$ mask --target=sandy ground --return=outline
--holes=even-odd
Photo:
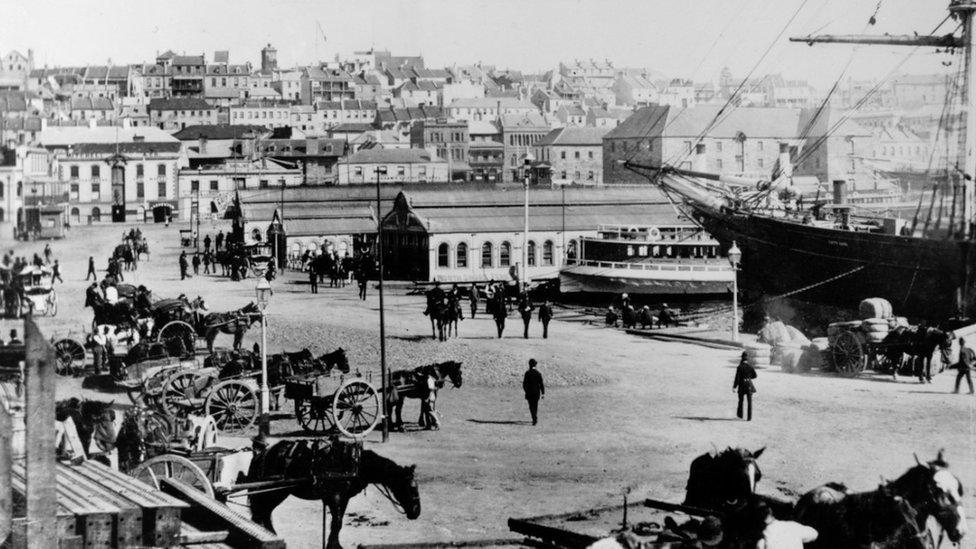
[[[368,438],[368,447],[402,464],[416,463],[424,511],[418,520],[408,522],[373,487],[352,501],[341,539],[346,546],[369,543],[438,541],[509,537],[505,519],[561,512],[618,503],[625,488],[634,488],[635,495],[680,502],[690,460],[700,453],[727,446],[768,447],[760,462],[764,476],[759,489],[769,493],[794,494],[829,480],[842,480],[855,489],[874,489],[882,477],[893,478],[914,464],[913,453],[930,460],[941,447],[967,488],[965,505],[976,516],[976,397],[951,394],[954,375],[942,374],[930,386],[869,375],[858,379],[785,374],[774,368],[759,371],[755,421],[743,422],[734,418],[735,398],[731,388],[736,353],[676,343],[647,340],[585,322],[554,321],[548,341],[541,339],[541,327],[533,322],[530,340],[521,339],[521,324],[511,317],[505,339],[496,340],[492,321],[485,317],[462,321],[460,338],[443,343],[432,341],[421,298],[401,291],[388,292],[386,304],[388,363],[395,368],[453,359],[465,362],[463,388],[442,390],[438,405],[443,421],[442,430],[394,433],[385,445],[376,432]],[[365,302],[358,301],[355,286],[309,294],[304,275],[293,273],[277,281],[269,316],[269,348],[295,350],[306,345],[320,353],[344,346],[355,368],[379,371],[378,298],[372,287]],[[254,297],[254,279],[235,283],[219,277],[201,276],[178,281],[178,227],[143,226],[155,256],[126,279],[149,286],[157,296],[202,295],[212,311],[238,308]],[[58,287],[62,308],[57,317],[41,319],[42,328],[53,336],[79,332],[90,323],[91,312],[82,310],[86,257],[94,254],[100,267],[122,232],[121,226],[73,228],[67,240],[53,242],[54,255],[62,260],[66,283]],[[274,513],[276,527],[291,548],[320,547],[322,504],[290,498]],[[536,358],[550,387],[540,406],[541,425],[532,427],[520,388],[521,375],[529,357]],[[271,426],[275,433],[294,433],[295,419],[280,418]],[[81,392],[79,380],[62,380],[60,398]],[[44,244],[16,244],[17,253],[39,252]],[[409,401],[404,416],[415,422],[419,405]],[[2,335],[19,324],[0,320]],[[233,439],[224,443],[245,446],[247,439]],[[245,343],[249,345],[260,333],[253,329]],[[963,546],[976,547],[973,534]]]

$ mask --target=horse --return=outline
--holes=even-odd
[[[445,330],[445,326],[447,325],[448,307],[444,300],[438,300],[430,303],[426,312],[430,319],[432,330],[432,337],[441,341],[446,341]]]
[[[397,510],[405,514],[412,521],[420,516],[421,510],[419,491],[415,477],[415,466],[404,467],[370,450],[362,450],[357,463],[347,464],[342,461],[354,459],[343,455],[337,439],[319,440],[286,440],[278,442],[264,450],[256,450],[247,474],[247,482],[277,480],[282,482],[283,489],[250,492],[248,497],[252,520],[274,532],[271,516],[275,509],[290,495],[307,500],[320,500],[328,507],[331,517],[327,545],[328,549],[341,549],[339,538],[342,522],[349,500],[361,492],[370,484],[376,485],[380,493],[389,499]],[[331,476],[327,472],[350,464],[356,472],[353,476]]]
[[[623,328],[627,329],[631,329],[635,327],[637,323],[637,313],[634,307],[630,303],[624,305],[621,312],[621,319]]]
[[[138,322],[138,315],[132,303],[127,300],[121,300],[114,304],[103,301],[91,305],[94,313],[92,326],[94,331],[96,326],[102,325],[129,326],[136,326]]]
[[[319,356],[316,360],[319,366],[324,368],[327,373],[336,368],[343,373],[350,373],[350,368],[349,363],[346,355],[344,349],[340,347],[333,351]]]
[[[62,451],[62,456],[74,458],[88,458],[112,467],[112,457],[118,436],[118,428],[117,423],[120,418],[112,407],[115,402],[106,402],[71,398],[55,402],[55,417],[57,421],[63,422],[70,418],[74,424],[82,448],[69,449],[65,447],[65,443],[69,442],[68,436],[57,445]],[[66,455],[65,451],[85,454],[83,455]]]
[[[892,366],[892,374],[894,378],[905,363],[906,356],[909,363],[914,364],[914,372],[920,382],[931,381],[931,361],[937,347],[940,351],[943,366],[949,362],[949,353],[954,336],[953,332],[931,327],[918,327],[908,328],[900,326],[891,331],[882,342],[881,347],[887,360]]]
[[[208,351],[213,352],[213,341],[219,333],[234,335],[233,348],[240,349],[244,333],[255,323],[260,321],[262,313],[254,302],[250,302],[249,304],[235,311],[219,313],[209,313],[202,318],[197,325],[197,332],[206,338]]]
[[[655,320],[650,310],[650,306],[644,305],[639,311],[637,317],[637,322],[641,327],[641,329],[646,329],[654,327]]]
[[[423,399],[428,389],[426,380],[427,376],[434,376],[438,388],[443,385],[445,380],[449,379],[455,388],[461,388],[463,380],[461,370],[462,362],[449,361],[440,363],[423,366],[417,368],[396,370],[390,373],[391,385],[396,389],[389,394],[389,404],[394,412],[394,428],[403,432],[402,407],[406,398]]]
[[[889,540],[905,536],[901,507],[902,503],[910,507],[914,519],[911,523],[915,537],[921,544],[926,537],[928,518],[933,517],[953,543],[958,543],[967,533],[966,519],[962,503],[962,486],[958,479],[950,473],[941,450],[935,460],[924,465],[916,458],[917,464],[897,479],[883,484],[875,491],[851,494],[843,484],[833,483],[817,487],[801,497],[796,506],[795,519],[816,528],[821,535],[812,547],[834,547],[865,546],[876,543],[892,547],[901,547],[910,545],[893,545]],[[927,546],[923,543],[917,547]]]
[[[446,333],[446,337],[450,337],[453,327],[453,333],[455,338],[458,337],[458,330],[459,320],[463,319],[463,311],[461,307],[459,299],[456,296],[448,297],[444,318],[440,320],[443,322]]]

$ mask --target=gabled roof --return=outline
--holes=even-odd
[[[562,114],[565,116],[585,116],[585,112],[580,106],[576,105],[562,105],[557,109],[557,113]]]
[[[172,61],[173,65],[205,65],[205,59],[203,55],[199,55],[197,56],[174,56]]]
[[[601,146],[603,137],[608,133],[609,128],[576,128],[568,127],[553,130],[534,145],[539,146]]]
[[[548,129],[549,125],[543,116],[536,112],[528,112],[530,113],[512,114],[504,114],[500,116],[500,124],[503,131],[508,131],[520,129],[539,129],[544,128]]]
[[[149,105],[149,110],[165,111],[186,110],[212,110],[215,108],[202,99],[196,98],[173,98],[169,99],[151,99]]]
[[[434,69],[419,67],[413,67],[413,72],[418,79],[431,79],[435,78],[440,79],[446,79],[450,77],[450,75],[448,71],[444,69]]]
[[[430,81],[421,80],[417,82],[408,81],[401,85],[399,89],[402,92],[413,92],[418,91],[429,92],[438,90],[442,88],[442,86]]]
[[[88,66],[85,71],[84,78],[98,80],[124,80],[128,79],[130,68],[127,66]]]
[[[193,125],[187,127],[172,135],[177,139],[183,141],[197,140],[202,138],[213,140],[242,139],[245,134],[252,133],[259,136],[270,133],[264,126],[254,125],[243,125],[217,124],[215,125]]]
[[[712,138],[734,138],[741,132],[748,138],[783,138],[798,137],[801,109],[754,107],[740,107],[720,115],[721,106],[713,105],[698,106],[682,109],[656,105],[640,109],[606,135],[606,139],[629,138],[642,138],[661,136],[663,130],[666,137],[688,137],[695,138],[704,134]],[[712,124],[717,117],[718,123]]]
[[[359,151],[339,163],[356,164],[391,163],[405,164],[428,163],[446,163],[446,161],[434,158],[425,149],[365,149]]]
[[[171,50],[167,50],[167,51],[157,56],[157,59],[163,60],[176,58],[177,54]]]
[[[87,110],[110,111],[114,110],[114,105],[110,99],[102,97],[73,97],[71,101],[70,107],[72,111],[79,110]]]
[[[206,71],[208,75],[227,75],[246,76],[250,74],[250,67],[245,64],[212,64],[206,66]]]

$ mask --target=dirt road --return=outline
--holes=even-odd
[[[409,367],[447,359],[464,361],[464,387],[441,391],[438,406],[443,418],[442,430],[394,433],[386,445],[371,435],[367,446],[401,464],[417,463],[423,509],[420,519],[408,522],[373,488],[352,501],[342,537],[344,544],[474,539],[507,536],[506,518],[562,512],[618,502],[625,486],[636,489],[635,497],[680,500],[690,459],[717,446],[768,447],[761,459],[763,492],[794,494],[829,480],[839,480],[858,490],[875,489],[881,477],[894,478],[914,463],[913,453],[930,460],[941,447],[967,489],[965,505],[976,515],[976,397],[950,394],[953,380],[947,372],[928,385],[871,376],[848,380],[827,375],[790,375],[773,368],[758,372],[755,419],[751,423],[734,419],[735,397],[731,388],[736,353],[636,338],[619,331],[579,322],[554,321],[548,341],[541,339],[541,327],[533,321],[531,339],[521,339],[521,323],[512,317],[504,339],[496,340],[492,321],[485,316],[461,322],[461,337],[444,343],[432,341],[421,298],[394,290],[385,302],[390,367]],[[358,301],[355,286],[309,294],[305,276],[293,272],[274,282],[275,293],[269,311],[269,348],[273,351],[307,346],[319,354],[340,346],[348,350],[352,367],[379,371],[378,300],[372,287],[366,302]],[[238,308],[254,297],[254,279],[237,282],[202,275],[180,283],[176,258],[179,227],[143,227],[155,255],[127,277],[151,288],[158,297],[203,296],[211,310]],[[115,227],[74,228],[67,240],[53,243],[54,254],[62,260],[66,283],[58,287],[62,306],[57,318],[41,320],[42,328],[54,334],[90,324],[91,312],[82,310],[86,258],[94,254],[100,267],[123,231]],[[274,515],[276,526],[291,547],[319,547],[322,504],[292,499],[285,502]],[[535,357],[548,384],[538,426],[531,427],[519,384],[527,359]],[[272,427],[275,433],[295,433],[294,419],[280,419]],[[62,397],[80,392],[79,382],[67,379],[59,388]],[[416,422],[418,403],[408,402],[404,417]],[[40,251],[44,245],[16,244],[17,253]],[[0,335],[17,324],[2,322]],[[244,446],[246,438],[223,442]],[[260,333],[252,329],[247,345]],[[971,537],[964,545],[976,548]]]

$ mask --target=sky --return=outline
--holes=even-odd
[[[33,49],[37,66],[151,62],[157,53],[168,49],[189,54],[205,53],[210,61],[214,50],[230,50],[230,61],[259,63],[261,47],[270,42],[278,49],[279,66],[287,67],[372,48],[391,50],[396,55],[423,55],[428,66],[437,67],[481,62],[503,68],[540,72],[575,59],[608,59],[618,67],[648,67],[669,76],[716,81],[721,67],[728,66],[736,77],[776,73],[828,87],[850,62],[849,74],[856,78],[880,78],[902,63],[898,72],[934,74],[953,70],[944,66],[949,57],[927,48],[834,45],[814,46],[788,42],[787,37],[812,33],[928,34],[946,17],[948,0],[807,0],[235,0],[170,0],[153,2],[136,0],[0,0],[0,52]],[[938,34],[954,31],[956,22],[948,21]],[[876,26],[866,25],[877,8]]]

